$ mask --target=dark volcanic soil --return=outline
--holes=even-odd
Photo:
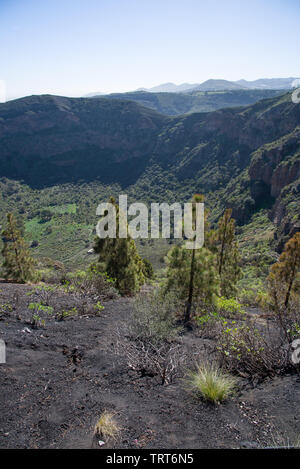
[[[100,316],[80,316],[59,322],[52,318],[47,319],[45,328],[33,329],[25,322],[31,317],[26,307],[29,301],[26,294],[32,287],[0,283],[0,305],[11,303],[14,308],[9,314],[0,316],[0,337],[7,343],[7,364],[0,364],[1,397],[0,402],[0,448],[84,448],[99,447],[93,436],[93,428],[103,410],[113,411],[122,429],[120,439],[114,443],[107,441],[103,448],[227,448],[256,447],[293,444],[300,436],[300,378],[296,375],[274,378],[254,387],[245,380],[241,382],[241,390],[236,397],[221,405],[215,406],[196,400],[186,392],[179,378],[167,386],[162,386],[153,378],[139,376],[127,367],[124,359],[113,355],[112,332],[117,324],[121,329],[130,312],[131,300],[121,299],[106,302]],[[183,339],[186,346],[202,340],[189,331]],[[68,295],[62,295],[61,301],[70,302]]]

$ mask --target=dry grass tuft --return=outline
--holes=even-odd
[[[105,439],[106,438],[110,438],[114,440],[116,440],[120,433],[121,429],[121,428],[117,423],[114,417],[114,414],[110,412],[106,411],[104,411],[101,415],[99,419],[94,428],[94,435],[99,436]]]

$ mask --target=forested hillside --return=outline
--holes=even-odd
[[[130,200],[153,201],[186,201],[195,193],[203,193],[210,208],[212,222],[218,218],[225,207],[231,207],[245,237],[254,220],[268,236],[262,241],[264,251],[281,249],[284,243],[299,227],[299,131],[300,115],[299,106],[292,103],[290,93],[283,96],[261,101],[251,106],[234,109],[223,109],[209,113],[197,113],[176,117],[168,117],[129,101],[105,98],[91,99],[75,99],[50,96],[33,96],[0,105],[0,133],[1,215],[2,221],[6,211],[14,210],[25,220],[26,232],[34,253],[73,264],[81,263],[93,241],[93,230],[96,221],[95,210],[99,202],[119,193],[127,193]],[[156,246],[155,265],[167,248]],[[256,230],[254,240],[260,241],[260,233]],[[141,248],[148,251],[148,242]]]

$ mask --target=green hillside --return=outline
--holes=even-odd
[[[195,193],[204,193],[211,212],[211,223],[215,222],[225,207],[231,207],[239,225],[239,235],[245,258],[245,269],[249,265],[249,275],[259,274],[265,275],[267,266],[274,260],[275,250],[280,249],[287,238],[299,228],[299,189],[300,107],[291,102],[290,95],[286,95],[261,101],[251,106],[240,108],[224,109],[209,113],[197,113],[175,117],[168,117],[129,101],[105,98],[93,99],[74,99],[51,96],[34,96],[0,105],[0,164],[1,186],[0,209],[2,224],[6,212],[12,210],[25,221],[26,237],[37,257],[47,257],[63,262],[68,266],[75,267],[90,262],[94,255],[88,253],[93,244],[96,206],[111,195],[128,194],[129,201],[160,202],[187,201]],[[142,241],[138,248],[153,261],[157,269],[163,266],[163,257],[169,247],[168,241]]]

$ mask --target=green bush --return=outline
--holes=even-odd
[[[236,299],[232,298],[229,298],[221,297],[216,299],[216,306],[219,313],[228,313],[229,315],[233,314],[234,315],[241,315],[245,314],[245,312],[242,307],[242,306]]]
[[[32,315],[31,322],[32,327],[37,328],[45,325],[45,320],[40,316],[43,314],[52,315],[53,311],[53,308],[49,306],[46,306],[41,303],[31,303],[28,305],[28,309],[32,311]]]
[[[78,311],[76,307],[74,307],[72,308],[67,310],[63,310],[55,314],[57,315],[55,316],[58,321],[63,321],[68,318],[74,316],[78,314]]]

